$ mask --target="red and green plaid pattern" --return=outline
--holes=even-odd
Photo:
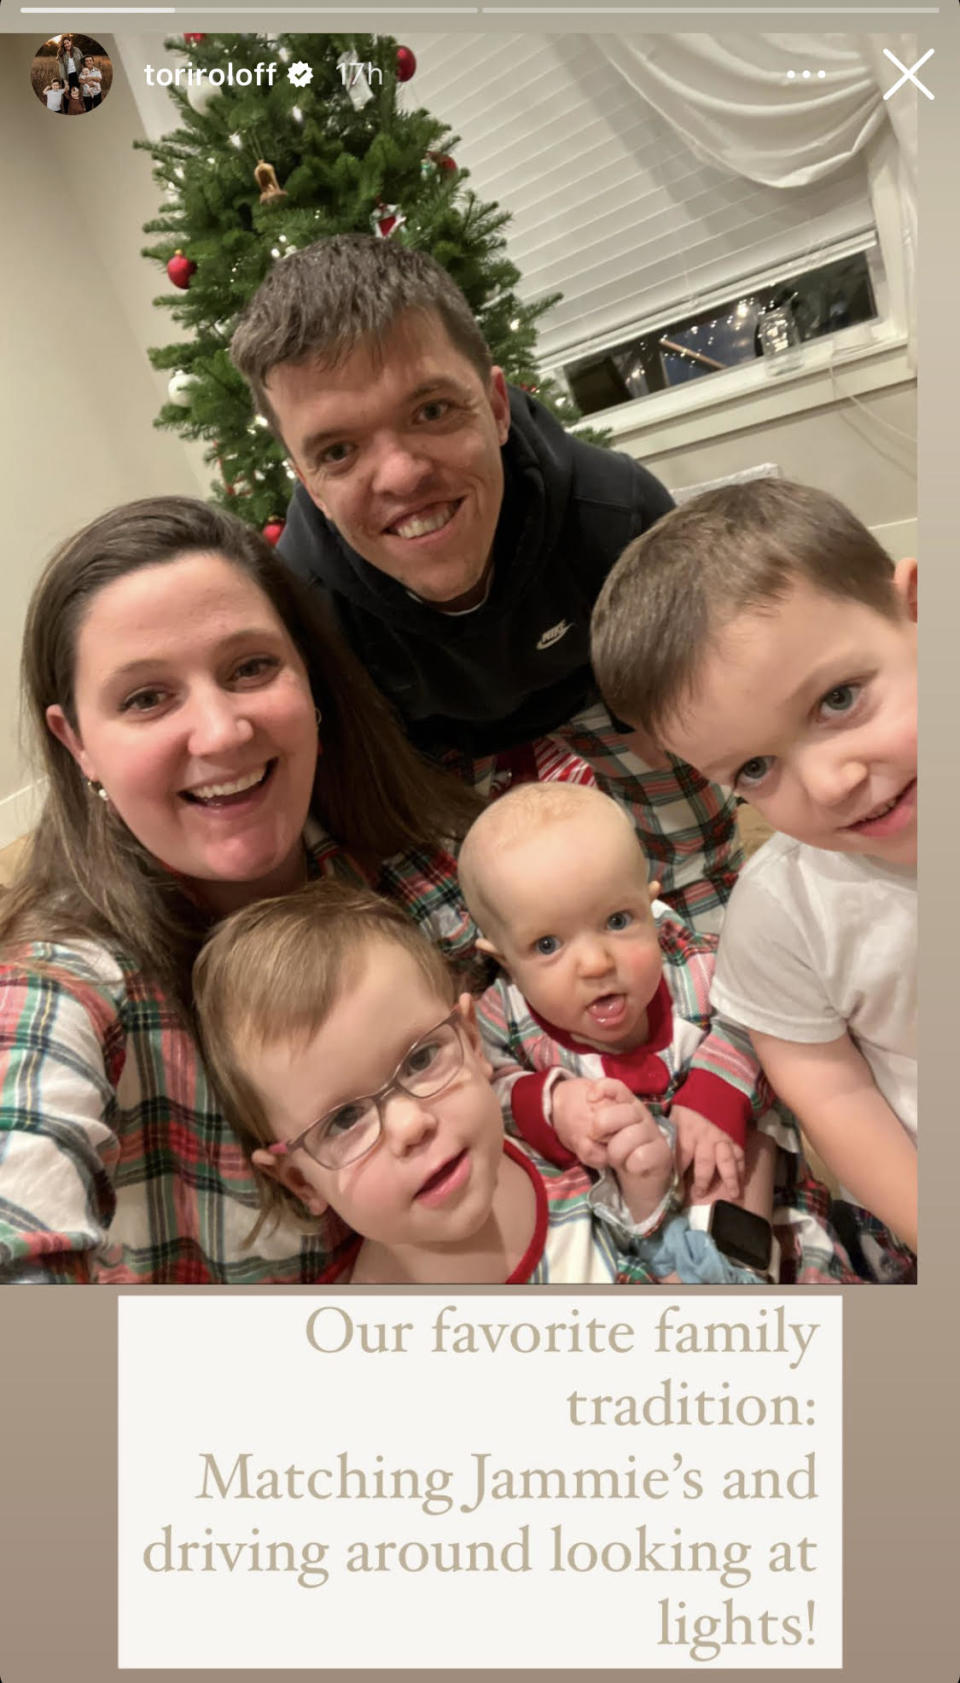
[[[730,897],[742,859],[735,819],[736,798],[681,761],[671,757],[668,768],[650,769],[630,751],[602,704],[596,704],[573,719],[553,736],[592,767],[599,788],[628,808],[654,876],[661,881],[661,898],[692,925],[711,930],[719,927],[718,913]]]
[[[637,1279],[654,1280],[638,1258],[626,1256],[618,1247],[610,1229],[593,1211],[588,1201],[594,1178],[579,1164],[561,1168],[539,1157],[527,1143],[509,1142],[515,1156],[525,1155],[538,1182],[546,1205],[546,1224],[540,1235],[539,1253],[530,1257],[522,1280],[515,1283],[594,1284],[611,1285]]]

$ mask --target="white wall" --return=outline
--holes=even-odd
[[[916,430],[916,386],[912,383],[867,394],[858,404],[842,401],[765,422],[761,427],[741,430],[701,442],[683,443],[679,437],[674,447],[642,455],[643,461],[672,490],[718,478],[768,461],[777,463],[785,477],[816,485],[844,500],[864,523],[872,527],[915,520],[917,504],[915,444]]]
[[[94,113],[66,119],[47,111],[31,91],[30,66],[38,37],[6,36],[0,61],[0,154],[4,162],[5,261],[0,268],[0,356],[5,401],[0,412],[0,482],[6,529],[6,561],[0,570],[0,847],[24,830],[33,817],[32,774],[17,749],[18,667],[24,611],[34,582],[50,550],[87,520],[109,506],[138,496],[172,492],[203,496],[207,481],[197,451],[189,452],[176,436],[155,430],[152,423],[165,394],[166,378],[150,368],[145,347],[175,338],[167,312],[154,309],[150,300],[167,286],[165,276],[140,256],[143,222],[157,211],[148,155],[132,151],[131,138],[142,132],[126,81],[119,75],[104,105]],[[99,37],[109,53],[110,37]]]

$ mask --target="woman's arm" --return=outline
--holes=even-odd
[[[0,975],[0,1281],[10,1283],[88,1283],[93,1276],[92,1257],[105,1240],[116,1207],[111,1172],[119,1146],[112,1124],[116,1106],[115,1088],[107,1073],[105,1048],[109,1039],[122,1059],[114,1001],[98,987],[39,970],[8,967]]]
[[[798,1118],[811,1145],[846,1189],[915,1251],[917,1244],[917,1153],[914,1142],[876,1086],[871,1071],[849,1034],[825,1043],[795,1043],[752,1030],[751,1036],[761,1063],[772,1087]]]

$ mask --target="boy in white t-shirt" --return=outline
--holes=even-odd
[[[44,86],[43,93],[48,109],[59,112],[62,108],[64,96],[64,88],[58,79]]]
[[[726,912],[711,1000],[721,1013],[748,1028],[767,1076],[846,1191],[914,1250],[917,1232],[916,1075],[916,561],[893,563],[865,527],[834,497],[786,481],[765,479],[706,493],[673,511],[623,553],[600,595],[593,619],[593,667],[607,703],[621,718],[656,735],[668,750],[750,801],[778,832],[744,869]],[[878,1254],[866,1260],[882,1272]]]

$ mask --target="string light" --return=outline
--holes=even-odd
[[[243,142],[239,133],[232,133],[229,138],[232,145],[238,149],[242,149]]]
[[[303,119],[303,114],[301,109],[296,105],[291,108],[291,114],[294,120],[298,123],[302,123]]]

